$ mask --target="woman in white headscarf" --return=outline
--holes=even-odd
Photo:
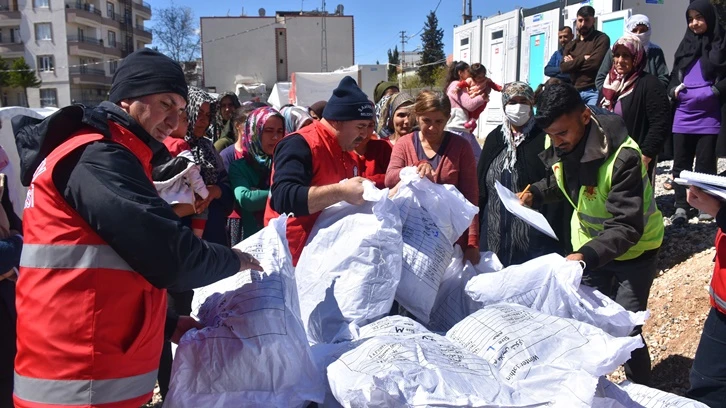
[[[647,60],[644,71],[657,77],[660,82],[667,88],[670,78],[668,69],[663,51],[660,47],[650,41],[652,32],[650,22],[647,16],[641,14],[637,14],[629,17],[625,30],[625,34],[631,34],[638,38],[645,49]],[[599,92],[601,90],[609,74],[613,64],[612,50],[608,50],[604,58],[596,78],[596,85]],[[617,39],[613,39],[613,45]]]

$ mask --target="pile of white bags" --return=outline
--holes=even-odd
[[[295,271],[300,299],[301,314],[310,344],[331,343],[353,339],[357,328],[381,318],[390,312],[401,273],[401,223],[396,206],[388,197],[388,190],[378,190],[371,182],[365,182],[364,198],[367,202],[359,207],[344,202],[328,207],[320,214],[300,258]]]
[[[400,283],[396,295],[396,300],[424,324],[428,324],[444,273],[452,258],[454,245],[459,238],[469,227],[473,219],[478,212],[478,208],[472,204],[452,185],[440,185],[418,175],[414,166],[401,169],[399,189],[393,199],[399,209],[403,227],[403,266]]]
[[[582,263],[569,261],[557,254],[550,254],[532,260],[521,265],[514,265],[497,272],[478,275],[470,280],[466,287],[467,294],[475,301],[484,306],[501,302],[516,303],[555,316],[570,318],[596,326],[616,337],[627,336],[635,326],[643,324],[648,317],[648,312],[632,313],[599,292],[580,283],[583,272]]]
[[[282,216],[258,233],[239,244],[236,248],[254,255],[260,262],[266,272],[243,271],[231,277],[196,291],[193,307],[195,315],[206,328],[199,330],[192,330],[183,336],[176,351],[169,393],[165,401],[165,407],[290,406],[303,408],[308,400],[322,402],[325,390],[324,379],[315,363],[300,319],[294,273],[285,233],[287,216]]]

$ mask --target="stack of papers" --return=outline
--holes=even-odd
[[[700,188],[706,192],[721,199],[726,200],[726,177],[688,171],[686,169],[680,173],[680,177],[673,180],[677,183],[686,186],[692,185]]]

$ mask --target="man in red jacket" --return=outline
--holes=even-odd
[[[699,210],[712,216],[716,221],[719,228],[716,239],[716,251],[715,268],[710,288],[712,308],[705,322],[701,338],[696,353],[690,375],[690,388],[686,395],[711,407],[726,407],[726,236],[724,232],[726,228],[726,208],[720,200],[696,187],[690,187],[687,198],[690,205]]]
[[[363,203],[363,181],[356,161],[350,153],[367,137],[370,121],[374,119],[374,109],[365,94],[351,77],[346,76],[335,90],[325,107],[322,119],[303,129],[284,138],[277,144],[274,155],[271,191],[265,214],[265,225],[272,219],[283,213],[293,213],[294,217],[288,219],[287,236],[294,264],[296,265],[307,239],[320,212],[327,207],[342,201],[357,205]]]
[[[126,57],[115,73],[109,99],[94,110],[71,105],[40,122],[23,117],[12,120],[21,161],[21,181],[30,185],[24,211],[24,243],[17,286],[17,356],[15,362],[14,402],[17,407],[137,407],[148,401],[154,388],[164,338],[178,340],[181,334],[199,324],[190,317],[179,318],[167,312],[166,289],[186,290],[210,284],[247,268],[260,269],[257,261],[247,254],[200,240],[158,195],[151,180],[151,167],[171,159],[162,141],[176,128],[181,110],[186,106],[187,88],[180,65],[159,53],[145,48]]]

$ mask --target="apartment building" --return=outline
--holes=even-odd
[[[147,21],[151,19],[151,5],[141,0],[0,0],[0,56],[11,61],[23,55],[27,63],[34,69],[42,84],[39,88],[28,88],[28,101],[30,107],[62,107],[73,103],[96,104],[106,99],[112,79],[120,60],[134,50],[144,47],[152,42],[151,30],[145,27]],[[3,90],[0,99],[3,106],[23,104],[22,90]]]

